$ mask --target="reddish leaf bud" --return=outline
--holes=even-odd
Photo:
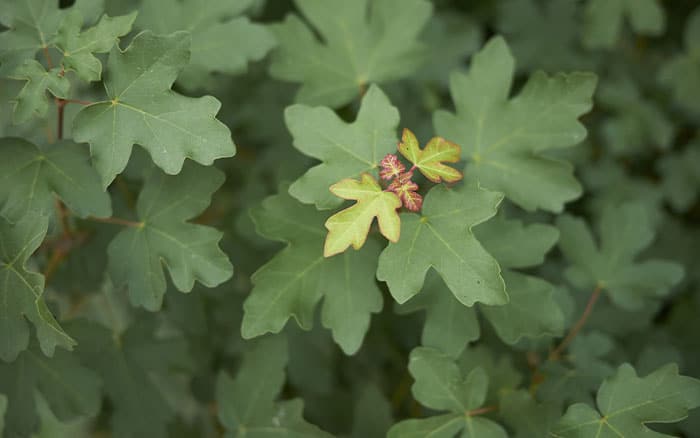
[[[380,163],[382,169],[380,172],[380,177],[385,180],[390,180],[400,175],[405,170],[405,166],[398,159],[397,155],[393,154],[387,154]]]

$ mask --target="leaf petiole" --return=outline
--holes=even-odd
[[[567,335],[555,349],[551,351],[548,357],[548,360],[555,361],[559,359],[561,354],[577,335],[585,324],[591,313],[595,304],[599,298],[603,290],[602,286],[598,284],[592,293],[581,316],[571,329]]]

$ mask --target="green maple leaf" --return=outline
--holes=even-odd
[[[119,38],[129,33],[136,16],[135,12],[124,16],[112,17],[104,15],[96,25],[81,32],[83,24],[83,17],[81,12],[76,10],[66,15],[58,31],[55,42],[57,47],[63,55],[62,63],[65,69],[74,71],[82,79],[86,81],[97,81],[101,80],[102,64],[99,59],[95,57],[93,53],[107,53],[118,43]]]
[[[464,60],[480,48],[483,39],[481,26],[475,18],[467,14],[459,13],[453,8],[447,9],[437,8],[422,34],[422,39],[428,47],[439,47],[439,50],[431,50],[427,59],[415,74],[418,79],[439,83],[441,86],[447,82],[449,72],[464,67]]]
[[[29,215],[12,225],[0,216],[0,334],[0,360],[13,361],[21,351],[26,349],[29,344],[30,332],[25,316],[33,325],[42,350],[47,356],[52,356],[57,345],[70,350],[76,342],[63,331],[54,318],[43,299],[44,277],[39,273],[27,270],[26,265],[29,258],[37,249],[45,237],[48,226],[48,220],[45,216]]]
[[[375,384],[367,384],[361,388],[355,402],[353,416],[353,424],[351,438],[385,438],[388,430],[393,423],[392,414],[392,407],[389,401]]]
[[[376,216],[381,234],[392,242],[398,242],[400,231],[400,219],[396,210],[402,206],[401,201],[396,194],[383,190],[375,179],[368,174],[362,174],[360,181],[352,179],[344,179],[330,187],[331,192],[342,199],[357,200],[355,204],[329,217],[325,224],[328,231],[324,246],[324,257],[329,257],[344,252],[351,244],[356,251],[364,245],[372,223]]]
[[[564,315],[554,299],[552,286],[544,280],[517,272],[514,268],[529,268],[541,264],[545,255],[554,245],[558,237],[558,230],[550,225],[536,224],[525,226],[518,220],[508,220],[499,216],[474,228],[475,234],[488,253],[494,257],[504,271],[502,272],[509,298],[508,303],[494,306],[478,306],[479,310],[494,328],[499,337],[508,344],[514,344],[524,337],[535,338],[544,335],[559,335],[564,326]],[[475,307],[467,307],[458,301],[437,275],[428,275],[422,291],[399,309],[404,313],[426,309],[426,318],[422,333],[422,345],[437,348],[454,357],[458,356],[469,342],[479,339],[481,333]]]
[[[550,72],[555,72],[564,69],[579,69],[591,64],[584,52],[579,49],[580,28],[579,7],[577,2],[559,1],[539,2],[535,0],[508,0],[499,3],[499,12],[496,24],[498,32],[504,34],[518,62],[517,68],[521,71],[529,72],[541,69]]]
[[[611,337],[598,331],[593,331],[589,333],[580,333],[573,341],[568,349],[568,353],[559,361],[549,361],[543,364],[541,371],[545,377],[543,382],[537,386],[537,393],[538,399],[554,403],[560,406],[565,403],[582,402],[593,402],[592,395],[603,380],[613,374],[615,370],[612,366],[610,357],[616,346]],[[562,388],[571,388],[563,392]],[[624,317],[618,313],[618,317]]]
[[[23,123],[34,117],[45,117],[48,108],[47,91],[57,98],[67,98],[70,87],[70,83],[64,75],[64,70],[74,70],[83,80],[99,80],[102,66],[99,60],[93,56],[91,52],[102,53],[110,50],[119,37],[129,32],[135,15],[111,18],[106,16],[95,26],[80,34],[83,21],[81,11],[84,7],[77,5],[69,9],[59,9],[56,1],[46,0],[31,0],[20,2],[4,0],[0,4],[0,22],[10,29],[0,34],[0,75],[13,79],[27,81],[16,99],[13,118],[16,123]],[[39,50],[44,50],[47,65],[51,67],[50,49],[57,48],[64,56],[60,62],[61,66],[47,69],[34,59]]]
[[[700,140],[695,140],[688,145],[683,152],[664,156],[658,163],[658,168],[663,177],[662,188],[665,196],[668,200],[675,211],[680,212],[687,211],[695,202],[700,191]]]
[[[249,62],[261,60],[276,44],[274,37],[267,27],[251,22],[246,16],[239,16],[254,2],[251,0],[167,0],[158,2],[143,2],[139,11],[138,27],[162,34],[183,30],[190,32],[192,39],[190,62],[182,72],[182,80],[177,82],[190,90],[206,84],[207,76],[213,72],[232,74],[244,72]]]
[[[614,112],[601,124],[601,131],[607,147],[614,155],[628,155],[654,152],[649,143],[657,149],[667,149],[671,146],[675,133],[676,128],[664,111],[650,99],[644,97],[636,84],[625,77],[613,79],[609,79],[607,83],[602,84],[597,95],[598,101],[601,107],[607,107]]]
[[[276,402],[285,381],[285,369],[288,359],[287,343],[285,337],[274,337],[262,340],[244,355],[243,364],[233,379],[223,372],[219,375],[216,386],[216,397],[218,404],[218,416],[227,431],[226,438],[242,437],[261,438],[273,435],[283,437],[306,437],[331,438],[329,434],[306,422],[303,417],[303,401],[298,399]]]
[[[323,162],[310,169],[290,186],[290,194],[304,203],[314,203],[318,209],[335,208],[343,202],[327,189],[334,183],[345,178],[355,178],[366,172],[375,172],[382,158],[387,154],[395,150],[397,142],[396,131],[399,121],[399,114],[396,108],[392,106],[385,94],[377,86],[371,86],[363,99],[356,120],[350,124],[343,121],[331,109],[324,107],[313,108],[303,105],[293,105],[285,110],[286,124],[294,139],[294,146],[303,153]]]
[[[421,437],[450,438],[456,436],[461,429],[463,438],[506,438],[507,434],[501,426],[489,419],[470,413],[484,405],[490,378],[481,367],[476,367],[465,376],[462,369],[448,356],[432,348],[418,347],[411,352],[409,363],[409,371],[415,380],[412,389],[415,399],[428,408],[438,411],[447,411],[451,413],[422,419],[410,419],[399,422],[390,429],[388,434],[388,438]]]
[[[376,262],[380,249],[377,243],[371,239],[360,251],[348,251],[336,257],[326,258],[323,254],[324,235],[323,224],[329,214],[317,211],[314,207],[301,204],[290,196],[282,186],[280,194],[267,198],[260,207],[250,211],[259,234],[269,239],[287,243],[287,247],[274,256],[271,260],[256,271],[252,276],[253,288],[245,302],[242,332],[244,338],[251,338],[269,332],[277,333],[283,328],[289,318],[293,317],[303,329],[310,329],[313,323],[315,304],[324,296],[321,314],[322,324],[331,330],[334,338],[346,354],[353,354],[358,350],[369,327],[371,314],[381,311],[382,305],[382,296],[374,277],[376,270]]]
[[[583,44],[589,48],[613,48],[619,39],[623,27],[624,19],[627,18],[632,28],[636,33],[653,36],[660,36],[665,30],[665,12],[659,0],[588,0],[584,12]]]
[[[666,423],[677,422],[687,417],[689,410],[700,406],[700,381],[693,378],[679,375],[677,365],[669,364],[658,369],[642,378],[638,377],[633,367],[628,364],[622,364],[618,369],[616,374],[605,381],[598,391],[596,399],[597,410],[586,404],[581,403],[570,406],[551,434],[552,437],[568,438],[607,437],[634,438],[642,436],[671,437],[671,435],[655,432],[646,427],[647,423]]]
[[[117,287],[128,286],[130,299],[133,304],[151,310],[159,310],[167,285],[162,265],[167,266],[175,287],[182,292],[190,292],[196,280],[208,287],[217,286],[232,277],[233,269],[226,255],[217,245],[224,234],[212,228],[186,222],[199,214],[209,205],[211,196],[224,182],[225,176],[215,168],[188,163],[179,175],[166,175],[154,167],[147,178],[136,205],[138,224],[119,233],[108,247],[110,276]]]
[[[430,17],[432,8],[429,2],[422,0],[358,0],[350,2],[342,0],[295,0],[296,5],[314,29],[308,27],[297,15],[289,15],[283,23],[271,26],[279,42],[279,47],[274,51],[270,71],[273,76],[282,80],[303,83],[297,95],[297,101],[310,104],[321,104],[333,107],[338,107],[350,102],[370,83],[379,83],[402,78],[417,70],[426,57],[425,47],[415,40]],[[315,31],[319,34],[323,42],[318,40]]]
[[[545,151],[573,146],[586,138],[586,129],[577,119],[591,108],[591,99],[597,76],[587,73],[558,74],[551,77],[542,72],[534,73],[517,96],[508,100],[514,72],[514,60],[504,40],[497,37],[490,40],[480,52],[474,56],[468,74],[454,73],[449,84],[457,111],[455,115],[441,110],[434,114],[434,123],[437,133],[461,145],[463,158],[468,161],[465,171],[465,179],[477,180],[484,188],[503,192],[507,198],[527,210],[542,209],[560,213],[565,202],[575,199],[581,194],[581,186],[573,175],[573,168],[569,163],[548,157]]]
[[[502,198],[500,194],[465,185],[456,189],[448,189],[443,186],[435,186],[426,196],[421,215],[411,213],[401,214],[401,239],[396,243],[390,243],[380,256],[377,274],[378,279],[387,282],[390,292],[397,302],[404,303],[422,289],[426,272],[432,267],[438,272],[457,299],[466,306],[471,306],[476,302],[498,305],[505,304],[508,300],[498,264],[484,249],[472,233],[471,227],[486,220],[494,215]]]
[[[629,202],[639,203],[644,206],[650,218],[652,223],[657,223],[661,220],[663,193],[659,185],[655,184],[647,179],[629,175],[628,170],[616,160],[610,158],[597,161],[595,166],[582,168],[581,177],[587,188],[588,192],[592,195],[588,204],[591,212],[598,215],[609,206],[617,206]]]
[[[503,419],[504,423],[511,427],[516,433],[511,437],[520,438],[548,437],[552,428],[560,418],[560,409],[556,404],[550,403],[538,403],[528,391],[524,390],[517,390],[519,391],[508,392],[501,397],[499,405],[499,416]]]
[[[177,76],[189,59],[190,36],[185,32],[178,32],[165,36],[156,36],[149,32],[143,32],[134,38],[125,52],[115,47],[109,55],[108,66],[109,75],[104,82],[107,99],[83,108],[74,119],[73,134],[76,141],[90,143],[94,165],[101,176],[103,185],[107,186],[126,166],[134,144],[139,144],[148,151],[155,164],[169,174],[175,174],[181,171],[185,157],[209,166],[215,159],[234,155],[235,149],[228,128],[215,118],[221,103],[211,96],[196,98],[185,97],[170,89]]]
[[[401,142],[399,144],[398,149],[405,158],[409,161],[427,178],[431,181],[437,183],[444,181],[449,183],[458,181],[462,178],[462,174],[458,171],[442,163],[444,162],[454,163],[460,160],[460,147],[456,144],[448,141],[440,137],[435,137],[428,141],[424,149],[420,149],[418,141],[414,134],[409,129],[404,129]]]
[[[43,117],[46,115],[49,105],[48,99],[46,93],[48,90],[53,95],[60,98],[66,98],[70,88],[70,81],[62,75],[59,68],[54,68],[48,71],[38,62],[34,60],[28,60],[16,67],[7,77],[11,79],[27,81],[16,97],[13,113],[13,122],[17,124],[26,122],[33,117]]]
[[[39,430],[40,422],[34,392],[40,392],[52,412],[59,420],[66,422],[82,417],[92,417],[98,414],[100,407],[100,392],[101,380],[94,371],[80,364],[76,356],[68,352],[59,350],[50,358],[43,355],[33,340],[31,346],[20,354],[13,363],[0,363],[0,393],[7,397],[7,409],[5,413],[5,437],[29,437]]]
[[[8,0],[1,0],[0,5],[0,23],[9,29],[0,34],[0,75],[5,75],[11,72],[14,68],[23,63],[28,59],[33,59],[39,50],[50,47],[54,39],[65,12],[59,9],[59,3],[53,0],[28,0],[24,1]]]
[[[421,345],[436,348],[448,354],[453,357],[457,357],[464,349],[468,343],[479,339],[481,332],[476,307],[467,307],[457,300],[436,272],[432,270],[428,272],[422,291],[397,309],[399,313],[407,313],[425,310],[425,321],[423,325],[421,336]]]
[[[480,368],[486,372],[489,382],[485,403],[492,405],[499,403],[501,396],[510,393],[523,384],[523,377],[513,361],[512,352],[503,352],[496,353],[495,349],[483,343],[469,345],[456,360],[458,366],[464,376],[475,369]]]
[[[684,39],[685,52],[670,58],[659,72],[659,79],[672,93],[674,100],[685,109],[690,110],[696,118],[700,113],[700,77],[697,73],[700,68],[700,7],[697,7],[690,15],[686,23]]]
[[[54,193],[67,205],[74,214],[80,217],[94,216],[106,217],[111,215],[111,203],[109,195],[100,187],[99,177],[90,164],[88,151],[85,147],[66,140],[47,146],[37,146],[20,138],[1,138],[0,143],[0,215],[14,222],[29,214],[47,215],[54,210]]]
[[[187,345],[182,338],[156,336],[155,332],[157,324],[154,318],[142,316],[123,332],[111,330],[100,324],[84,320],[76,320],[67,325],[67,329],[79,341],[75,351],[81,361],[102,378],[104,394],[112,406],[110,424],[113,436],[128,438],[146,437],[153,438],[164,438],[168,436],[167,425],[175,415],[160,387],[151,376],[166,376],[176,371],[191,369],[191,360]]]
[[[489,253],[493,255],[504,270],[503,276],[510,299],[507,304],[492,306],[480,306],[481,311],[494,328],[503,341],[509,344],[514,344],[524,337],[534,338],[545,335],[560,335],[564,328],[564,315],[555,299],[553,285],[537,277],[520,273],[512,269],[519,268],[531,268],[542,263],[546,254],[555,244],[559,236],[558,230],[554,227],[542,224],[525,225],[519,221],[497,217],[474,229],[475,235]]]
[[[609,206],[603,212],[597,229],[601,243],[597,244],[590,230],[583,220],[567,215],[560,216],[556,222],[561,234],[559,245],[571,265],[566,272],[567,278],[577,287],[584,290],[592,290],[597,287],[606,291],[615,304],[627,310],[638,310],[644,305],[645,301],[657,299],[664,296],[683,278],[684,268],[679,264],[663,260],[651,259],[640,262],[636,261],[638,254],[652,242],[655,234],[654,228],[643,205],[636,203],[628,203],[621,206]]]

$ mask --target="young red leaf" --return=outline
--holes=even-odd
[[[398,176],[405,171],[405,166],[399,161],[398,157],[394,154],[387,154],[380,163],[382,169],[380,172],[380,177],[385,180],[390,180]]]
[[[415,212],[419,211],[422,207],[423,199],[421,195],[416,192],[412,191],[405,191],[399,195],[402,201],[404,206],[409,210]]]
[[[409,172],[400,175],[388,186],[387,190],[391,191],[397,194],[406,208],[411,211],[419,211],[422,205],[422,196],[416,192],[419,187],[412,179],[413,173]]]

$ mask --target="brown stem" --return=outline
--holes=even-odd
[[[69,238],[73,235],[69,224],[67,218],[68,214],[69,214],[64,204],[60,200],[56,199],[55,203],[58,217],[61,225],[64,237]]]
[[[365,95],[367,91],[367,84],[364,82],[363,82],[359,84],[359,96],[361,100]]]
[[[91,216],[86,219],[97,222],[126,226],[140,228],[144,226],[144,222],[137,222],[114,217],[110,218],[100,218]]]
[[[548,357],[548,360],[554,361],[558,360],[561,354],[564,350],[573,340],[577,335],[585,324],[591,313],[595,304],[599,298],[603,290],[601,285],[597,285],[590,297],[584,311],[579,319],[570,330],[568,334],[555,349],[551,351]]]
[[[95,102],[90,101],[75,99],[58,99],[66,103],[73,103],[87,106],[92,104]]]
[[[60,250],[52,251],[52,254],[43,273],[44,279],[47,284],[52,275],[65,257],[66,253]]]
[[[60,140],[63,138],[64,112],[65,107],[66,101],[62,99],[56,99],[57,111],[58,116],[57,133],[57,139]]]
[[[497,411],[498,407],[495,405],[490,405],[492,406],[487,406],[480,408],[472,410],[466,412],[466,416],[475,416]]]
[[[47,141],[49,144],[53,144],[54,142],[53,133],[49,124],[46,124],[45,127]]]
[[[52,59],[51,59],[49,51],[48,46],[43,46],[43,51],[47,64],[47,66],[49,70],[53,68],[52,65]]]
[[[54,241],[46,241],[45,244],[51,248],[51,255],[44,271],[43,274],[47,283],[52,275],[60,265],[70,254],[73,250],[84,243],[88,237],[85,233],[78,232],[78,233],[64,234]]]
[[[394,411],[397,412],[400,410],[403,403],[406,398],[410,393],[410,389],[412,381],[411,375],[407,371],[402,377],[398,385],[393,393],[391,397],[391,403]]]

